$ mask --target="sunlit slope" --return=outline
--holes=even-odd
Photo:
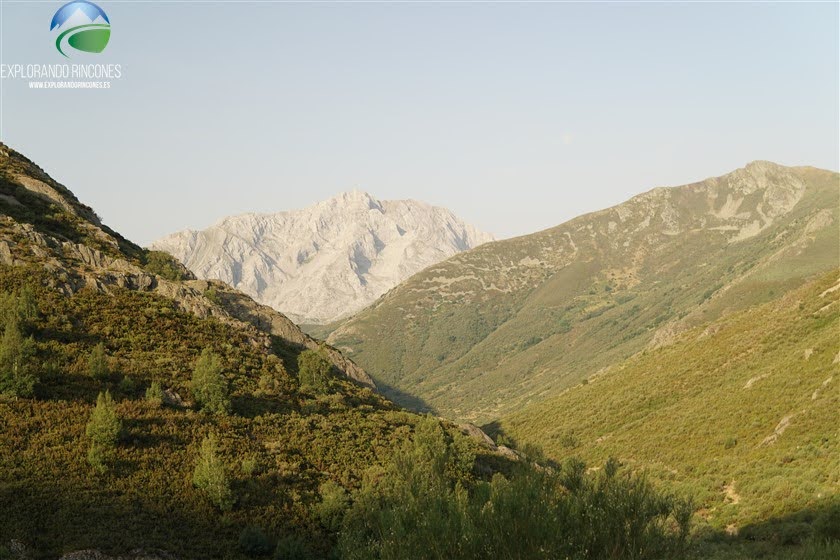
[[[555,393],[647,347],[668,341],[674,334],[732,311],[776,298],[810,276],[838,265],[838,174],[811,168],[789,168],[766,162],[756,162],[725,176],[677,188],[655,189],[613,208],[583,216],[552,229],[519,238],[487,244],[424,270],[384,296],[372,306],[338,327],[328,339],[358,361],[394,399],[412,407],[430,406],[443,415],[483,422]]]
[[[840,498],[840,446],[837,435],[840,424],[840,283],[837,269],[778,300],[728,316],[680,335],[674,343],[636,356],[555,397],[513,413],[500,422],[502,431],[520,443],[538,443],[551,457],[578,456],[595,463],[613,455],[648,473],[664,484],[681,488],[695,497],[701,516],[719,528],[782,516]]]

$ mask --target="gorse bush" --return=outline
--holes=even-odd
[[[672,558],[682,553],[691,514],[690,504],[657,493],[644,479],[619,474],[616,463],[591,476],[578,460],[558,469],[520,464],[509,477],[496,473],[489,482],[473,482],[455,445],[431,417],[417,426],[414,441],[401,447],[383,474],[368,477],[355,495],[354,502],[345,515],[338,542],[342,559],[413,559],[538,558],[617,559]]]
[[[218,454],[218,446],[215,434],[209,434],[202,442],[198,459],[193,476],[193,485],[204,492],[209,501],[223,511],[230,510],[235,502],[235,498],[231,489],[224,465]]]
[[[88,360],[87,370],[89,375],[95,379],[100,380],[107,380],[110,374],[104,344],[100,342],[92,350]]]
[[[209,348],[205,348],[195,366],[192,377],[192,390],[197,407],[218,414],[225,414],[229,412],[231,407],[227,382],[223,375],[220,358]]]
[[[321,393],[326,391],[329,387],[329,382],[332,365],[321,352],[312,350],[304,350],[298,357],[298,361],[299,379],[301,387]]]

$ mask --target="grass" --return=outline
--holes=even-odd
[[[811,168],[778,168],[784,181],[803,181],[806,190],[795,207],[753,238],[730,244],[731,232],[712,228],[743,224],[750,220],[715,218],[722,201],[734,193],[744,174],[640,196],[618,207],[583,216],[555,228],[519,238],[488,244],[455,256],[412,277],[364,311],[344,323],[315,329],[365,368],[379,384],[395,389],[389,395],[401,404],[435,411],[443,416],[484,423],[562,391],[606,367],[623,361],[665,335],[706,323],[731,312],[774,300],[815,274],[835,268],[840,247],[836,233],[838,174]],[[662,216],[669,204],[677,214],[681,233],[667,233]],[[746,198],[738,211],[758,216],[761,190]],[[718,195],[714,203],[708,201],[709,192]]]
[[[840,407],[837,333],[840,329],[840,290],[825,292],[837,285],[837,269],[773,302],[738,312],[684,334],[675,343],[655,350],[648,350],[561,394],[509,415],[488,429],[524,444],[539,444],[555,460],[572,454],[597,463],[613,455],[670,489],[694,497],[698,510],[698,530],[748,531],[749,525],[794,514],[805,510],[840,503],[840,445],[837,430]],[[770,529],[759,540],[772,539],[791,527],[789,523]]]

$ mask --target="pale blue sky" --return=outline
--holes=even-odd
[[[299,208],[351,188],[365,189],[381,199],[413,198],[444,206],[500,238],[553,226],[584,212],[606,207],[652,187],[680,184],[724,173],[757,158],[838,169],[838,141],[838,4],[659,4],[513,4],[438,3],[388,4],[143,3],[101,1],[113,25],[109,49],[87,61],[122,64],[125,76],[106,91],[33,91],[22,81],[3,80],[2,140],[33,159],[97,210],[107,223],[141,244],[183,227],[204,227],[229,214]],[[4,2],[2,6],[3,63],[62,63],[48,25],[60,2]]]

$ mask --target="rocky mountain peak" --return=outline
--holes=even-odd
[[[249,214],[227,217],[203,231],[184,230],[152,243],[153,248],[168,252],[186,264],[199,278],[223,280],[302,323],[327,323],[355,313],[413,274],[448,257],[492,240],[491,236],[462,221],[449,210],[413,200],[381,201],[362,190],[350,190],[304,209],[266,214]]]

